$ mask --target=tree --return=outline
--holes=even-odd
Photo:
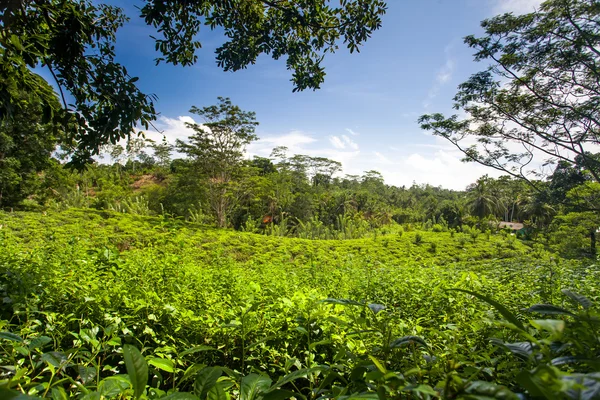
[[[122,10],[116,7],[101,4],[95,5],[86,0],[43,0],[39,1],[18,0],[0,3],[0,18],[3,28],[0,32],[0,119],[12,118],[21,108],[17,95],[20,87],[40,98],[43,110],[43,122],[53,122],[56,126],[69,126],[66,144],[77,149],[73,162],[82,164],[90,160],[91,154],[98,154],[102,145],[109,143],[115,144],[121,139],[129,136],[138,122],[147,129],[156,114],[153,104],[153,97],[143,94],[136,86],[137,78],[129,76],[125,67],[115,61],[114,44],[117,30],[128,20]],[[47,85],[41,88],[36,84],[40,77],[30,70],[37,66],[49,70],[59,89],[62,106],[56,100],[56,94]]]
[[[70,122],[70,143],[76,150],[73,163],[82,164],[99,152],[102,145],[130,137],[138,123],[147,130],[155,118],[154,97],[141,92],[136,83],[138,78],[129,76],[126,68],[115,60],[114,44],[117,30],[129,20],[121,8],[86,0],[14,0],[0,2],[0,94],[0,118],[12,118],[21,106],[18,101],[20,88],[35,94],[42,100],[44,121],[66,126]],[[386,3],[379,0],[343,1],[337,8],[326,0],[284,1],[278,0],[216,1],[145,0],[140,10],[145,23],[156,28],[156,49],[160,54],[156,61],[187,66],[194,64],[201,44],[198,38],[202,24],[211,29],[223,28],[226,42],[216,50],[217,64],[226,71],[237,71],[255,63],[259,54],[268,54],[277,59],[284,57],[296,90],[317,89],[324,80],[325,72],[322,63],[326,54],[336,51],[341,40],[351,52],[356,51],[381,25],[381,18],[386,12]],[[51,89],[35,84],[39,77],[30,70],[38,66],[48,69],[59,89],[62,106],[54,102],[56,95]]]
[[[568,191],[567,196],[569,206],[564,211],[568,211],[562,215],[557,216],[553,222],[559,238],[564,234],[562,238],[566,243],[576,243],[577,237],[582,238],[588,237],[590,241],[590,253],[595,255],[596,251],[596,233],[600,226],[600,216],[597,211],[600,209],[600,183],[595,182],[587,182]],[[568,239],[564,236],[570,236]]]
[[[498,207],[496,198],[490,193],[490,180],[487,175],[486,176],[479,178],[476,182],[467,188],[467,194],[468,204],[471,214],[481,219],[485,218],[491,215],[494,215]]]
[[[140,157],[140,155],[144,154],[144,149],[147,145],[145,138],[128,138],[125,149],[128,163],[132,165],[132,170],[135,174],[135,163],[136,159]]]
[[[600,23],[600,3],[595,0],[548,0],[543,3],[538,11],[524,15],[505,14],[482,22],[486,35],[480,38],[472,36],[465,38],[465,43],[476,50],[475,60],[492,62],[488,69],[473,75],[461,85],[455,99],[455,108],[465,111],[467,117],[462,119],[455,115],[448,118],[441,114],[425,115],[419,118],[422,128],[448,140],[466,155],[464,161],[474,161],[528,181],[532,185],[537,185],[530,178],[531,167],[535,161],[554,162],[562,160],[574,164],[577,157],[596,182],[600,180],[600,164],[589,152],[591,147],[600,143]]]
[[[233,105],[230,99],[219,97],[219,104],[203,108],[193,107],[189,111],[203,118],[205,122],[201,125],[194,123],[185,123],[188,127],[194,130],[195,134],[190,137],[187,143],[177,139],[176,146],[178,150],[187,155],[193,162],[198,171],[207,181],[209,197],[208,201],[219,227],[226,227],[228,211],[232,205],[228,190],[233,179],[243,163],[243,154],[246,145],[259,138],[254,133],[258,123],[255,119],[255,113],[242,111],[238,106]]]
[[[265,176],[272,173],[276,173],[277,170],[271,159],[257,156],[254,156],[250,163],[251,166],[257,169],[259,176]]]
[[[22,200],[34,192],[38,178],[38,173],[51,165],[52,161],[51,156],[61,139],[62,132],[56,130],[48,124],[42,124],[42,108],[36,96],[21,90],[19,97],[20,106],[13,119],[0,122],[0,207],[15,206]],[[43,87],[47,84],[39,79],[38,84]]]
[[[309,169],[313,185],[316,186],[328,185],[331,182],[333,175],[342,171],[342,165],[340,162],[323,157],[308,157]]]
[[[150,146],[154,153],[154,157],[158,160],[158,165],[162,168],[166,168],[170,165],[171,159],[171,154],[173,150],[173,145],[168,142],[165,135],[160,143],[152,142],[151,141]]]

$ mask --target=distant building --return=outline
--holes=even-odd
[[[524,223],[500,221],[502,222],[498,222],[498,228],[501,229],[509,229],[515,232],[524,229]]]
[[[530,228],[525,227],[523,223],[517,222],[512,222],[503,221],[499,222],[496,222],[491,225],[498,227],[496,228],[499,229],[504,229],[509,230],[514,234],[526,235],[530,229]]]

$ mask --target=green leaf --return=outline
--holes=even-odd
[[[23,342],[23,339],[19,336],[10,332],[0,332],[0,339],[3,339],[11,341],[19,342]]]
[[[546,319],[542,320],[533,320],[529,322],[537,329],[542,330],[548,331],[554,334],[560,334],[564,331],[565,327],[565,321],[561,320]]]
[[[369,356],[369,357],[374,364],[381,373],[385,375],[386,373],[387,375],[387,370],[380,361],[375,358],[374,356],[370,355]]]
[[[34,339],[29,343],[28,348],[31,350],[41,348],[45,345],[53,341],[52,340],[52,339],[46,336],[41,336],[39,337]]]
[[[193,364],[189,367],[188,367],[184,373],[183,377],[181,379],[182,382],[187,380],[191,378],[196,375],[196,373],[205,368],[207,366],[204,364]]]
[[[390,348],[398,348],[406,346],[412,344],[418,344],[426,348],[428,348],[428,346],[426,342],[422,338],[415,336],[403,336],[405,337],[398,338],[394,340],[390,343]]]
[[[61,368],[67,361],[67,357],[64,353],[60,352],[47,352],[49,353],[44,353],[41,357],[42,360],[53,366],[57,368]]]
[[[545,383],[540,377],[536,376],[536,372],[540,372],[537,368],[534,372],[524,371],[520,372],[517,376],[516,379],[519,384],[528,391],[531,396],[535,398],[543,398],[548,400],[552,400],[556,399],[556,393],[553,393],[552,389],[548,387]],[[558,381],[558,377],[553,374],[552,373],[552,377]]]
[[[131,345],[123,345],[123,353],[127,372],[134,390],[134,397],[139,398],[144,392],[148,377],[148,367],[146,361],[137,348]]]
[[[84,395],[80,400],[104,400],[104,399],[101,393],[97,391],[93,391],[95,392],[90,392]],[[127,387],[129,387],[129,383],[128,382]]]
[[[351,371],[350,376],[350,380],[353,381],[358,381],[358,382],[362,381],[365,374],[368,370],[366,366],[362,365],[358,365]]]
[[[167,372],[172,373],[174,372],[174,362],[168,359],[158,358],[153,358],[149,360],[148,359],[148,364],[153,366],[159,369]]]
[[[467,387],[466,392],[471,395],[473,395],[468,398],[492,399],[515,400],[519,400],[519,397],[504,386],[497,385],[493,383],[489,382],[481,381],[474,381]]]
[[[323,371],[327,367],[316,366],[318,367],[314,367],[297,370],[290,373],[281,378],[274,384],[272,389],[279,388],[283,386],[288,383],[292,382],[298,379],[305,378],[310,374],[317,372]]]
[[[11,35],[10,40],[17,50],[22,51],[24,50],[23,46],[17,35]]]
[[[525,360],[531,360],[533,356],[534,350],[534,345],[529,342],[524,342],[506,343],[500,340],[496,339],[492,339],[491,342],[499,347],[503,347],[507,349],[512,353],[517,356]]]
[[[221,383],[223,382],[217,382],[208,392],[207,396],[207,400],[229,400],[230,398],[229,394],[226,391],[226,387],[228,386]]]
[[[186,350],[180,353],[179,352],[179,357],[184,357],[184,356],[198,352],[209,351],[221,351],[210,346],[204,345],[200,345]]]
[[[523,324],[517,319],[517,317],[501,304],[488,297],[475,292],[463,289],[453,288],[447,290],[453,291],[457,291],[466,293],[476,297],[486,302],[491,305],[507,320],[522,330],[525,331]]]
[[[533,312],[548,315],[563,315],[576,316],[571,312],[563,308],[549,304],[537,304],[532,306],[527,309],[528,312]]]
[[[571,291],[567,289],[562,289],[561,292],[575,302],[581,305],[584,309],[588,309],[592,306],[592,302],[586,297],[577,293]]]
[[[175,392],[160,398],[160,400],[198,400],[200,399],[196,396],[190,393],[179,392]]]
[[[365,393],[356,394],[352,394],[347,397],[346,396],[346,400],[357,399],[371,399],[375,400],[375,399],[379,400],[379,396],[377,393],[373,392],[363,392]]]
[[[328,298],[326,299],[321,301],[321,302],[329,304],[335,304],[347,306],[358,306],[363,307],[366,305],[363,303],[359,302],[349,299],[340,299]]]
[[[596,368],[600,368],[600,359],[591,359],[584,356],[561,356],[563,357],[558,357],[551,360],[551,365],[557,366],[576,363],[579,364],[585,363],[593,366]]]
[[[439,396],[439,393],[434,390],[431,386],[422,384],[415,387],[410,387],[410,391],[428,395],[431,396]]]
[[[36,397],[34,397],[26,395],[20,392],[4,388],[0,388],[0,399],[7,400],[22,400],[39,399]]]
[[[131,385],[131,381],[129,376],[125,375],[118,375],[114,376],[108,377],[101,381],[98,387],[98,393],[102,396],[106,398],[112,398],[117,396],[129,389]]]
[[[240,400],[255,400],[260,393],[265,392],[270,388],[272,381],[269,377],[263,375],[255,374],[249,374],[242,379],[240,393]]]
[[[199,372],[194,383],[194,391],[197,396],[202,399],[206,397],[208,393],[216,384],[223,371],[220,367],[206,367]]]
[[[18,353],[24,356],[28,356],[30,354],[30,350],[26,347],[22,346],[18,346],[14,348]]]
[[[287,390],[281,389],[276,389],[271,391],[270,391],[262,396],[262,400],[284,400],[289,399],[293,397],[298,398],[306,398],[303,395],[298,393]]]
[[[79,376],[80,377],[83,384],[86,385],[94,380],[96,376],[96,368],[92,367],[78,366],[77,369]]]
[[[66,393],[63,387],[59,386],[57,386],[52,388],[51,393],[51,398],[54,400],[68,400],[69,398]]]

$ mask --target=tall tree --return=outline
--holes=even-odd
[[[487,175],[486,176],[479,178],[476,182],[467,188],[467,193],[468,205],[472,214],[473,215],[480,218],[485,218],[491,215],[494,215],[498,207],[497,200],[495,196],[491,193],[490,186],[490,180]]]
[[[596,181],[600,182],[600,163],[588,154],[593,146],[600,144],[600,11],[600,3],[596,0],[546,0],[535,13],[521,15],[505,14],[482,22],[486,34],[479,38],[472,36],[465,37],[465,43],[476,50],[475,60],[492,63],[485,71],[477,73],[460,86],[455,99],[455,108],[463,110],[468,117],[461,119],[457,114],[447,118],[441,114],[424,115],[419,120],[423,128],[448,140],[464,153],[466,161],[474,161],[528,181],[533,185],[529,172],[535,162],[554,162],[562,160],[573,164],[578,157]]]
[[[42,108],[38,97],[21,89],[19,96],[20,106],[13,119],[0,121],[0,207],[13,206],[34,192],[38,178],[37,173],[50,166],[52,152],[57,148],[63,133],[54,129],[51,125],[42,123]],[[44,88],[46,83],[40,79],[37,84]]]
[[[227,223],[227,216],[231,206],[231,197],[228,191],[233,179],[239,171],[243,161],[243,155],[246,145],[259,138],[254,133],[258,123],[255,119],[255,113],[243,111],[237,106],[233,105],[229,98],[219,97],[217,105],[202,108],[192,107],[190,112],[204,118],[203,124],[189,123],[185,124],[196,132],[185,142],[178,140],[176,144],[177,149],[188,156],[193,162],[197,169],[207,181],[209,204],[219,227],[225,227]]]
[[[154,153],[154,157],[158,160],[158,165],[162,168],[167,168],[170,164],[171,160],[171,156],[174,146],[168,142],[165,135],[160,143],[152,142],[151,141],[150,146]]]
[[[139,78],[129,76],[127,69],[116,61],[114,47],[117,30],[129,20],[121,8],[89,0],[13,0],[0,1],[0,118],[12,118],[19,107],[19,89],[24,88],[42,99],[45,120],[64,126],[69,121],[71,145],[77,149],[73,162],[81,164],[100,151],[101,146],[130,136],[137,124],[147,129],[155,118],[154,97],[141,92],[136,83]],[[381,18],[386,10],[385,2],[378,0],[343,1],[336,7],[327,0],[286,0],[206,1],[144,0],[140,11],[145,23],[155,28],[156,49],[160,54],[156,61],[187,66],[195,63],[201,43],[198,39],[202,25],[212,30],[222,28],[227,41],[216,50],[218,65],[227,71],[236,71],[255,63],[259,54],[270,54],[274,59],[285,58],[288,69],[292,71],[293,90],[318,89],[325,77],[323,63],[325,55],[338,49],[338,44],[341,40],[351,52],[356,51],[381,25]],[[57,96],[53,92],[36,84],[37,75],[30,70],[38,66],[48,69],[59,89],[62,106],[52,100]]]

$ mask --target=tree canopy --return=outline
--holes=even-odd
[[[505,14],[483,21],[484,37],[467,36],[465,43],[475,50],[475,60],[489,62],[490,66],[485,70],[475,74],[459,86],[454,107],[467,116],[454,115],[447,117],[439,113],[422,116],[419,120],[423,128],[448,140],[465,154],[465,160],[479,163],[531,182],[532,165],[562,161],[581,164],[592,176],[595,181],[600,181],[600,164],[592,154],[595,146],[600,144],[600,52],[600,3],[593,0],[548,0],[541,5],[538,11],[523,15]]]
[[[56,147],[62,140],[63,132],[55,129],[52,125],[42,123],[42,110],[36,97],[22,90],[18,98],[21,106],[11,121],[0,121],[0,207],[11,206],[15,205],[33,192],[37,185],[38,178],[37,174],[50,166],[52,162],[51,156]],[[40,78],[37,83],[42,89],[47,84]]]
[[[22,105],[19,101],[19,91],[24,90],[38,98],[43,107],[44,121],[69,127],[66,143],[75,151],[73,163],[82,164],[99,152],[102,145],[116,142],[131,135],[137,126],[147,129],[156,117],[155,97],[141,92],[136,83],[138,78],[130,76],[125,66],[117,62],[114,47],[117,30],[129,20],[121,8],[86,0],[16,0],[0,2],[0,101],[0,119],[12,118]],[[146,0],[140,10],[141,17],[158,32],[154,37],[159,55],[156,61],[187,66],[195,63],[201,43],[198,37],[202,25],[210,29],[223,28],[226,40],[216,51],[217,64],[227,71],[235,71],[253,64],[260,54],[267,54],[276,59],[286,57],[287,68],[292,71],[293,90],[318,89],[324,80],[325,73],[322,63],[326,54],[334,52],[342,41],[351,52],[357,50],[381,25],[381,19],[386,10],[386,3],[379,0],[342,1],[337,7],[324,0],[294,1],[289,0],[207,1]],[[55,105],[53,91],[35,84],[38,76],[31,70],[37,67],[47,69],[55,79],[62,105]]]

